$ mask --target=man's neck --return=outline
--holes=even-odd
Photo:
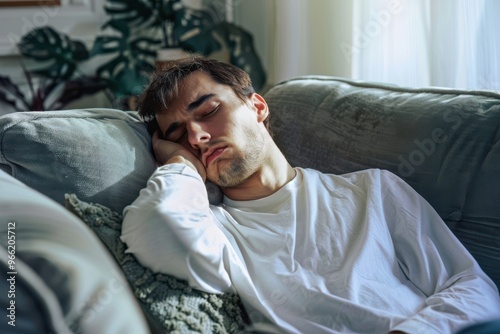
[[[246,200],[253,200],[263,198],[276,192],[295,177],[295,171],[280,152],[279,154],[274,156],[269,162],[263,166],[254,174],[238,186],[227,188],[222,188],[224,195],[233,200],[243,201]]]

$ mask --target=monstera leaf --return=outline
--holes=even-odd
[[[110,15],[111,19],[108,23],[111,21],[122,21],[127,22],[131,25],[144,25],[153,22],[154,18],[154,6],[153,1],[149,2],[148,1],[132,0],[108,0],[105,5],[105,10],[108,15]]]
[[[187,50],[200,53],[204,55],[208,55],[220,49],[220,44],[217,43],[211,35],[211,28],[216,24],[210,14],[206,11],[189,8],[183,8],[177,11],[174,28],[174,36],[179,42],[179,46]]]
[[[135,96],[140,95],[145,87],[149,80],[149,75],[151,71],[142,70],[138,70],[137,67],[133,68],[128,67],[123,69],[117,74],[116,79],[112,83],[112,88],[117,98],[121,98],[131,96]]]
[[[152,0],[148,1],[140,0],[107,0],[105,6],[105,11],[111,18],[111,20],[125,20],[132,26],[140,26],[144,25],[148,26],[153,25],[157,25],[166,20],[173,21],[175,17],[175,9],[182,0]]]
[[[18,49],[23,56],[41,62],[49,62],[49,65],[36,69],[31,71],[44,77],[68,79],[72,77],[76,68],[78,62],[88,59],[89,55],[85,45],[81,42],[72,40],[66,35],[58,32],[48,26],[35,29],[23,37],[18,45]]]
[[[229,52],[229,62],[244,70],[250,75],[254,87],[258,92],[265,85],[266,79],[265,71],[254,47],[252,35],[242,28],[233,24],[226,22],[221,22],[213,24],[202,11],[194,12],[185,12],[179,11],[180,16],[176,25],[175,32],[183,48],[195,52],[208,56],[212,53],[224,49]]]
[[[214,39],[223,43],[229,49],[230,55],[230,63],[234,64],[245,71],[250,75],[254,88],[258,91],[265,85],[266,79],[266,74],[261,62],[254,47],[252,35],[240,27],[227,22],[222,22],[211,28],[211,33]]]
[[[146,29],[145,33],[151,36],[157,34],[161,34],[161,38],[163,43],[162,47],[172,47],[177,45],[177,42],[173,36],[172,27],[175,20],[176,8],[181,7],[181,0],[152,0],[148,1],[142,0],[107,0],[105,7],[105,11],[111,18],[105,25],[112,25],[125,23],[130,27],[136,30],[142,30]]]
[[[96,73],[97,77],[106,78],[110,83],[110,87],[115,97],[120,98],[139,94],[147,81],[150,74],[154,69],[154,63],[156,56],[156,48],[161,42],[156,39],[142,36],[134,37],[130,37],[130,31],[124,23],[119,21],[116,21],[108,23],[121,33],[121,36],[100,36],[96,38],[91,53],[92,56],[107,54],[114,54],[114,56],[97,68]]]

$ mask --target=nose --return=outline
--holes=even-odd
[[[187,129],[188,141],[192,148],[196,150],[201,150],[209,141],[211,137],[209,133],[198,123],[194,122],[189,122],[187,125]]]

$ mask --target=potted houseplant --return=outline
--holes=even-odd
[[[209,6],[204,9],[196,9],[185,6],[181,0],[106,0],[104,9],[110,18],[102,27],[89,51],[82,42],[73,40],[69,37],[47,26],[35,29],[24,36],[17,47],[25,59],[34,60],[35,66],[24,70],[31,93],[31,97],[27,97],[8,77],[0,76],[0,100],[19,110],[38,110],[59,109],[78,98],[104,90],[115,106],[127,109],[135,109],[130,103],[130,98],[140,94],[148,82],[150,74],[154,71],[158,50],[177,50],[209,56],[222,51],[226,54],[225,60],[243,69],[248,72],[257,91],[264,87],[266,77],[265,72],[254,48],[252,36],[243,29],[222,19],[214,8]],[[81,65],[91,61],[99,64],[91,76],[81,69]],[[117,106],[116,101],[122,104]]]
[[[103,34],[97,37],[90,53],[91,57],[106,55],[115,55],[97,69],[97,75],[108,79],[111,83],[113,91],[118,98],[137,95],[141,92],[148,80],[149,74],[153,71],[159,50],[176,50],[181,49],[189,53],[198,53],[202,55],[209,56],[222,50],[227,50],[227,61],[247,71],[251,77],[256,90],[260,90],[264,86],[266,78],[265,72],[254,48],[252,36],[242,28],[221,19],[210,6],[205,10],[191,8],[186,6],[179,0],[106,0],[105,9],[110,18],[103,26]]]
[[[82,42],[72,40],[66,35],[60,33],[49,27],[35,29],[23,37],[18,45],[19,51],[26,61],[32,60],[35,65],[28,68],[22,60],[20,64],[29,90],[29,94],[25,94],[22,89],[7,76],[0,75],[0,101],[10,106],[13,110],[22,111],[26,110],[35,111],[62,109],[70,103],[84,96],[94,94],[109,87],[107,80],[94,75],[87,75],[78,70],[78,64],[89,59],[89,54]]]

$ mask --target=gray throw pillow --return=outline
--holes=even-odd
[[[125,112],[118,109],[82,109],[40,112],[20,112],[8,114],[0,117],[0,168],[24,183],[63,205],[65,193],[76,193],[81,200],[97,203],[102,203],[119,213],[135,199],[156,167],[150,148],[150,137],[144,124],[135,112]]]
[[[102,205],[90,203],[79,200],[75,194],[65,194],[65,200],[66,208],[83,220],[97,235],[111,252],[122,269],[136,296],[143,304],[148,312],[158,321],[167,333],[232,333],[240,331],[245,324],[243,307],[238,296],[233,294],[209,294],[191,288],[186,282],[164,274],[156,274],[139,264],[133,256],[125,253],[126,245],[120,240],[122,218],[120,214]]]

